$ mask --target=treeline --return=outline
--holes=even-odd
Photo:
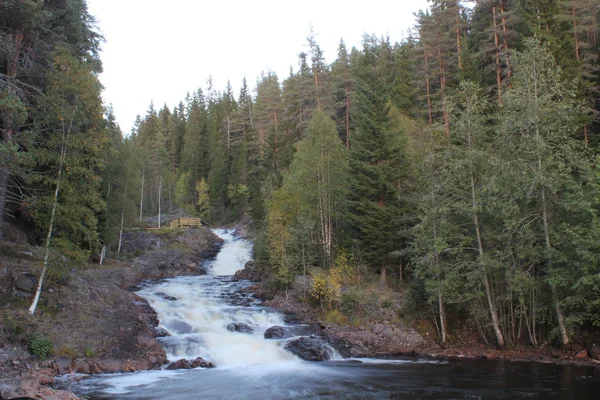
[[[101,192],[102,172],[107,160],[106,155],[111,146],[111,139],[118,141],[120,133],[111,128],[103,116],[104,110],[100,96],[102,88],[97,78],[102,69],[98,53],[102,37],[98,32],[83,0],[2,0],[0,4],[0,122],[1,134],[0,157],[0,222],[9,217],[30,227],[35,240],[46,239],[53,213],[54,231],[53,243],[70,257],[82,258],[99,251],[103,237],[100,222],[105,216],[105,199]],[[9,234],[10,226],[0,224],[0,234]],[[55,195],[60,206],[53,212]]]
[[[61,187],[56,245],[95,252],[103,242],[117,253],[120,227],[161,223],[160,216],[182,207],[214,224],[230,223],[249,215],[257,227],[256,259],[263,271],[285,288],[293,283],[293,276],[314,271],[313,296],[334,307],[344,300],[341,285],[358,281],[348,276],[379,275],[383,285],[392,280],[409,282],[408,298],[415,309],[433,317],[442,342],[447,340],[449,324],[464,321],[500,347],[523,340],[537,346],[555,338],[568,345],[572,334],[600,327],[600,289],[598,211],[598,103],[599,5],[597,0],[562,1],[486,0],[469,7],[462,2],[433,0],[428,11],[418,12],[416,27],[405,40],[393,44],[389,38],[365,35],[361,48],[347,49],[342,40],[335,60],[328,64],[312,32],[307,39],[309,51],[300,53],[298,63],[283,80],[271,72],[260,75],[253,90],[244,79],[236,95],[230,85],[220,92],[210,82],[173,108],[151,106],[124,140],[110,110],[91,122],[83,102],[98,74],[97,43],[89,16],[79,20],[88,40],[72,48],[53,44],[40,82],[29,82],[29,72],[10,79],[38,89],[29,97],[19,95],[21,89],[5,89],[0,93],[16,105],[2,110],[3,139],[12,161],[6,163],[8,210],[43,230],[49,220],[47,201],[53,193],[64,134],[71,132],[64,170],[72,186]],[[17,43],[20,31],[30,29],[31,23],[13,26],[18,19],[8,18],[3,35]],[[81,81],[68,81],[76,64]],[[57,108],[44,106],[53,93]],[[7,2],[20,11],[27,2]],[[80,155],[86,150],[98,158]]]

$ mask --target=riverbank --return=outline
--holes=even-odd
[[[48,386],[57,374],[76,372],[89,373],[107,373],[157,369],[167,362],[165,351],[156,338],[165,335],[158,328],[156,314],[145,300],[133,293],[142,282],[178,276],[204,274],[203,261],[215,256],[223,242],[208,229],[203,227],[174,230],[130,231],[125,233],[123,250],[118,259],[108,258],[102,266],[88,265],[75,267],[57,254],[53,254],[50,272],[44,286],[39,306],[33,317],[27,311],[42,264],[44,250],[29,245],[24,239],[0,243],[0,308],[3,324],[0,330],[0,398],[6,399],[23,396],[47,399],[75,399],[69,392],[55,391]],[[28,352],[37,344],[50,343],[50,357],[43,361]]]
[[[272,281],[261,279],[260,269],[249,263],[247,270],[239,274],[239,278],[255,279],[255,284],[249,289],[264,300],[264,304],[285,314],[290,321],[320,326],[329,342],[345,357],[373,357],[382,358],[400,356],[418,356],[445,360],[462,359],[477,359],[527,361],[564,365],[592,366],[600,369],[600,345],[592,343],[575,343],[567,348],[560,346],[555,347],[550,344],[536,348],[524,344],[501,350],[483,342],[476,332],[463,331],[458,335],[458,339],[442,346],[438,343],[435,331],[426,326],[411,326],[411,321],[399,318],[399,311],[402,306],[402,293],[386,288],[385,301],[372,303],[370,313],[357,313],[349,317],[338,310],[319,307],[310,297],[310,278],[296,277],[291,287],[284,291],[275,289]],[[364,297],[374,298],[381,295],[381,289],[372,287],[365,289]]]

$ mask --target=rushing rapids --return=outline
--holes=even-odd
[[[150,305],[156,310],[160,325],[170,336],[162,338],[170,360],[203,358],[214,363],[219,367],[243,366],[286,361],[293,361],[295,357],[283,349],[280,342],[264,339],[263,334],[271,326],[284,324],[281,315],[267,311],[255,303],[252,298],[237,296],[239,289],[246,284],[232,281],[232,275],[244,266],[251,256],[251,244],[244,240],[235,240],[230,232],[218,230],[217,232],[225,241],[222,250],[211,264],[207,275],[195,277],[183,277],[171,279],[157,285],[144,288],[138,294],[147,299]],[[252,328],[252,332],[242,333],[228,330],[227,326],[233,323],[240,323]],[[244,303],[243,306],[232,304]]]
[[[600,397],[600,370],[592,368],[495,361],[471,360],[447,362],[434,360],[414,359],[378,360],[374,359],[344,360],[316,363],[302,361],[283,348],[287,339],[278,340],[264,339],[264,332],[270,327],[284,324],[282,315],[265,309],[251,296],[238,292],[249,283],[232,281],[232,275],[251,258],[251,243],[235,237],[231,231],[214,230],[225,242],[216,259],[210,263],[208,276],[174,278],[144,288],[139,292],[157,312],[161,327],[171,335],[162,339],[170,361],[200,357],[216,364],[217,368],[172,371],[166,370],[100,376],[82,380],[72,390],[88,399],[126,399],[147,400],[170,399],[186,400],[205,399],[409,399],[417,398],[446,399],[484,398],[489,399],[520,398],[594,399]],[[233,323],[244,332],[230,331]]]

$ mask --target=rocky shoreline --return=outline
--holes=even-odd
[[[42,299],[35,316],[31,316],[25,311],[30,293],[24,292],[33,288],[18,286],[22,276],[39,274],[39,250],[23,243],[2,243],[1,253],[14,255],[0,261],[0,292],[4,325],[0,331],[0,399],[23,397],[66,400],[77,399],[72,393],[49,388],[55,376],[67,373],[110,373],[157,369],[167,363],[166,353],[156,338],[165,335],[158,328],[157,315],[144,299],[133,293],[143,283],[177,276],[206,274],[203,261],[216,256],[223,242],[208,229],[203,227],[171,231],[167,230],[157,231],[134,230],[124,233],[124,260],[108,260],[104,266],[81,269],[72,268],[61,282],[50,281],[44,288]],[[42,332],[53,344],[52,358],[42,362],[28,353],[26,336]]]
[[[538,348],[523,345],[508,349],[500,350],[492,346],[482,343],[471,337],[467,343],[450,344],[442,347],[426,334],[423,335],[400,321],[391,318],[372,321],[357,327],[332,323],[325,320],[319,308],[306,304],[298,293],[290,292],[286,294],[272,290],[269,282],[261,281],[259,272],[253,269],[253,263],[248,263],[247,269],[236,274],[238,279],[249,279],[257,281],[248,289],[264,300],[264,305],[272,308],[286,315],[288,320],[297,323],[318,326],[323,330],[323,336],[344,358],[365,357],[388,358],[407,356],[429,358],[443,360],[480,359],[534,362],[564,365],[590,366],[600,368],[600,346],[595,344],[590,346],[574,345],[568,348],[546,346]]]

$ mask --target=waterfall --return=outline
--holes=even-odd
[[[215,260],[208,265],[208,274],[203,276],[173,278],[157,285],[142,289],[138,294],[146,299],[156,312],[160,323],[159,327],[164,329],[171,335],[161,339],[167,352],[168,359],[172,362],[182,358],[189,359],[201,357],[216,364],[219,368],[272,363],[297,360],[294,356],[282,348],[282,342],[264,339],[263,335],[265,330],[274,325],[283,325],[283,317],[279,314],[267,311],[262,307],[253,304],[250,300],[246,306],[232,305],[230,300],[244,283],[233,282],[232,275],[251,259],[251,243],[235,237],[231,231],[215,230],[216,234],[224,240],[223,246]],[[254,330],[250,333],[233,332],[226,329],[229,323],[244,323]]]

